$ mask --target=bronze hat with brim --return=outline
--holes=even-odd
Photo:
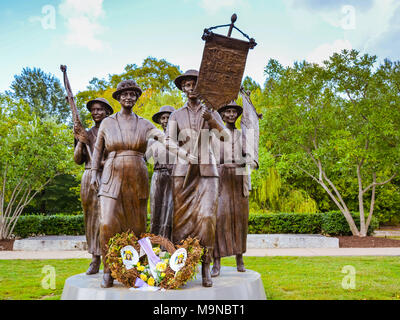
[[[88,101],[86,105],[88,110],[91,112],[91,108],[94,103],[100,103],[106,107],[106,109],[111,113],[109,114],[113,114],[114,111],[112,107],[108,101],[104,98],[98,98]]]
[[[224,111],[228,109],[233,108],[238,112],[238,117],[242,114],[243,110],[244,109],[240,106],[234,101],[233,101],[229,103],[229,104],[222,107],[218,109],[218,113],[220,113],[220,114]]]
[[[171,114],[171,113],[175,111],[175,108],[171,107],[173,106],[165,105],[160,108],[159,112],[155,113],[152,117],[153,122],[160,124],[160,121],[159,121],[162,114],[167,113]]]
[[[141,96],[142,92],[141,88],[140,88],[134,80],[124,80],[119,83],[116,90],[112,95],[112,97],[116,100],[118,100],[118,97],[122,92],[132,90],[137,92],[138,94],[138,98]]]
[[[192,69],[185,72],[185,73],[177,77],[174,81],[175,84],[178,89],[182,91],[182,85],[181,85],[183,80],[192,79],[196,80],[196,82],[199,75],[199,72],[196,70]]]

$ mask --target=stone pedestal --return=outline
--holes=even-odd
[[[102,271],[98,274],[89,276],[83,273],[68,278],[65,283],[61,299],[64,300],[265,300],[266,297],[260,274],[249,269],[245,273],[237,272],[236,268],[230,267],[221,267],[221,273],[219,277],[213,278],[213,287],[207,289],[201,285],[201,276],[199,273],[196,278],[185,285],[182,289],[151,292],[134,290],[125,287],[115,280],[112,288],[104,289],[100,287],[102,276]]]

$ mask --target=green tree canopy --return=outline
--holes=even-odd
[[[23,210],[42,189],[58,175],[71,173],[74,169],[73,160],[73,137],[72,130],[65,125],[57,122],[54,118],[48,117],[40,119],[36,114],[32,114],[30,106],[23,101],[16,103],[7,96],[0,96],[1,109],[0,120],[0,239],[10,237],[16,222]]]
[[[320,185],[328,194],[347,219],[353,234],[365,236],[372,217],[377,187],[390,182],[398,172],[398,166],[400,134],[398,64],[387,61],[376,69],[375,64],[376,56],[361,55],[355,50],[349,51],[344,50],[341,54],[335,54],[322,66],[305,62],[295,63],[293,67],[284,67],[274,60],[270,60],[265,70],[268,76],[265,92],[268,102],[272,107],[268,109],[262,129],[266,138],[273,142],[272,152],[279,157],[281,166],[299,173],[304,173]],[[343,196],[347,188],[356,185],[361,222],[361,230],[357,229]],[[367,195],[370,199],[370,209],[367,217],[364,211],[364,202]]]
[[[253,92],[254,91],[258,89],[261,89],[261,86],[255,81],[250,77],[248,76],[246,76],[243,81],[242,84],[243,88],[247,91]]]
[[[10,87],[11,91],[6,91],[6,94],[13,98],[16,103],[21,99],[28,104],[32,112],[36,114],[39,118],[43,118],[47,116],[54,116],[59,122],[66,123],[70,120],[70,110],[66,99],[66,95],[59,79],[50,74],[46,73],[39,68],[30,68],[28,67],[23,69],[21,75],[15,75],[12,83]]]
[[[170,91],[175,88],[173,82],[176,77],[182,73],[178,66],[172,64],[163,59],[159,60],[153,57],[149,57],[145,59],[140,67],[135,64],[128,64],[125,68],[125,72],[120,75],[114,75],[110,77],[110,85],[115,88],[121,80],[134,79],[143,90],[151,89],[162,92],[166,91]]]
[[[109,80],[94,78],[89,82],[90,84],[86,90],[79,92],[76,96],[76,101],[83,124],[88,127],[92,124],[90,116],[85,106],[89,100],[99,97],[103,97],[107,99],[113,107],[115,111],[120,111],[120,104],[112,98],[112,94],[116,89],[118,83],[124,80],[131,79],[135,80],[142,89],[143,94],[136,105],[134,111],[147,119],[151,119],[152,112],[164,104],[169,104],[175,107],[181,106],[183,99],[180,91],[175,88],[173,81],[181,72],[178,67],[163,59],[159,60],[153,57],[149,57],[145,59],[140,67],[135,64],[128,64],[125,68],[125,73],[119,74],[109,75]],[[154,103],[160,103],[156,107]]]

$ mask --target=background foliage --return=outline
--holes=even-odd
[[[340,215],[327,212],[337,211],[337,207],[328,194],[303,171],[296,169],[295,162],[309,171],[311,167],[302,154],[296,151],[296,145],[317,129],[321,138],[319,157],[329,159],[330,163],[328,171],[333,174],[335,182],[351,212],[359,212],[357,179],[353,162],[363,144],[365,135],[372,140],[365,177],[369,176],[372,169],[377,169],[378,178],[387,177],[398,168],[400,110],[399,95],[400,72],[399,62],[386,61],[378,67],[375,62],[378,58],[368,55],[362,56],[353,51],[334,55],[323,67],[305,62],[299,62],[290,67],[282,66],[276,59],[266,62],[265,70],[268,80],[263,84],[259,84],[249,77],[244,78],[243,85],[250,95],[257,112],[264,113],[260,125],[259,169],[252,172],[252,190],[250,195],[251,221],[251,232],[290,231],[290,224],[298,233],[322,231],[322,224],[331,234],[335,230],[343,230],[337,225],[332,227],[333,216],[341,227]],[[183,70],[163,59],[148,57],[139,65],[132,63],[127,65],[121,74],[110,74],[107,79],[92,78],[86,90],[74,94],[84,126],[88,128],[94,124],[86,107],[87,100],[102,96],[110,102],[116,112],[120,110],[120,104],[111,97],[119,81],[133,78],[144,90],[133,111],[148,120],[164,105],[171,105],[177,109],[183,106],[184,98],[172,83],[174,79]],[[65,137],[66,149],[53,149],[71,164],[73,143],[69,108],[65,100],[65,92],[58,78],[39,69],[25,68],[14,80],[9,90],[0,95],[1,113],[5,115],[5,105],[12,106],[14,126],[33,125],[33,117],[40,123],[47,123],[50,131],[62,126],[70,133]],[[81,211],[79,197],[80,183],[83,167],[73,165],[73,169],[60,175],[36,196],[24,213],[40,213],[47,215],[59,212],[75,215]],[[377,187],[374,216],[383,224],[400,224],[400,177],[396,177],[386,185]],[[370,193],[365,198],[365,208],[369,208]],[[22,217],[21,224],[27,226],[28,217]],[[3,146],[2,152],[9,152],[8,147]],[[7,129],[3,127],[1,132],[6,135]],[[152,165],[148,164],[151,176]],[[295,211],[298,215],[287,215]],[[32,220],[32,229],[36,225]],[[61,230],[68,228],[60,226]]]
[[[318,234],[322,233],[334,236],[343,235],[351,235],[349,227],[342,214],[338,210],[333,212],[308,214],[300,213],[250,213],[248,230],[249,234],[274,234],[278,233],[291,234]],[[84,222],[84,218],[82,214],[74,215],[59,214],[53,215],[33,214],[20,217],[14,230],[15,236],[21,237],[25,237],[37,235],[85,235]],[[370,235],[379,225],[378,219],[374,218],[369,230]],[[150,215],[147,216],[147,233],[150,229]],[[352,214],[359,225],[359,216],[355,213]]]

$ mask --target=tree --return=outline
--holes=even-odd
[[[260,85],[250,77],[248,76],[247,75],[243,81],[242,85],[246,91],[248,91],[252,92],[258,89],[261,89]]]
[[[129,64],[125,67],[125,71],[123,74],[110,76],[110,85],[115,88],[121,80],[134,79],[143,90],[151,89],[162,92],[166,91],[170,91],[174,89],[173,80],[182,73],[177,65],[176,66],[163,59],[158,60],[153,57],[148,57],[143,62],[141,67],[139,67],[135,64]]]
[[[400,137],[398,63],[392,64],[387,62],[374,71],[376,57],[367,55],[361,56],[356,50],[348,51],[344,50],[341,54],[334,54],[323,67],[305,62],[295,63],[293,67],[284,67],[274,60],[270,60],[265,71],[268,76],[265,93],[272,108],[267,109],[266,120],[263,125],[266,135],[273,143],[272,150],[276,155],[280,155],[280,165],[299,174],[303,173],[311,178],[321,186],[344,215],[353,234],[365,237],[373,214],[377,188],[391,181],[398,172],[399,145]],[[355,223],[343,195],[353,185],[357,185],[358,203],[360,218],[360,230]],[[365,196],[370,197],[368,217],[365,213]]]
[[[73,145],[73,137],[72,130],[68,129],[65,124],[60,124],[53,118],[48,117],[41,119],[35,114],[31,114],[29,105],[23,101],[16,103],[6,96],[0,96],[1,109],[0,120],[0,239],[11,237],[14,228],[19,217],[24,209],[47,184],[58,175],[71,173],[74,167],[72,159]]]
[[[99,97],[105,97],[110,103],[115,111],[120,111],[120,104],[112,98],[112,94],[116,89],[118,83],[124,80],[131,79],[135,80],[142,89],[143,94],[136,105],[134,111],[142,116],[150,115],[155,110],[147,108],[147,102],[150,101],[160,100],[158,107],[162,106],[164,102],[177,107],[183,99],[179,90],[174,88],[173,81],[181,72],[178,66],[176,66],[163,59],[159,60],[153,57],[149,57],[145,59],[140,67],[135,64],[128,64],[125,68],[125,72],[121,74],[108,75],[109,80],[94,78],[89,82],[90,84],[85,91],[79,92],[76,96],[76,100],[77,106],[80,112],[80,116],[85,127],[89,127],[92,123],[90,115],[85,106],[89,100]],[[161,98],[164,94],[166,98]]]
[[[59,122],[66,123],[70,120],[70,111],[69,106],[66,100],[66,95],[59,79],[50,74],[47,74],[37,67],[32,69],[27,67],[23,69],[21,75],[14,75],[14,80],[10,87],[12,91],[6,91],[6,94],[12,97],[17,102],[21,99],[28,104],[32,112],[36,114],[39,118],[43,118],[47,116],[51,116],[56,117]]]
[[[61,213],[66,214],[71,214],[80,213],[82,209],[80,198],[80,181],[78,181],[76,175],[68,174],[63,174],[55,177],[32,201],[28,206],[26,206],[22,214],[30,213],[53,214],[57,214]]]

